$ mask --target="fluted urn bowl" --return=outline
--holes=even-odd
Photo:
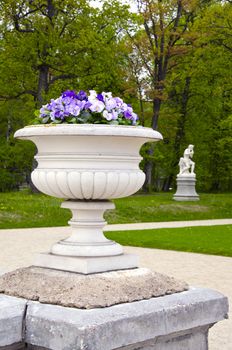
[[[35,186],[42,192],[49,195],[66,199],[92,200],[100,200],[117,198],[129,196],[138,191],[144,183],[145,177],[144,173],[140,170],[139,165],[141,158],[139,151],[143,144],[150,141],[157,141],[163,138],[161,134],[149,128],[138,126],[130,126],[83,124],[59,124],[57,125],[49,124],[47,125],[40,125],[28,126],[19,130],[15,134],[16,138],[31,140],[37,145],[38,152],[35,157],[38,163],[37,167],[32,173],[32,180]]]

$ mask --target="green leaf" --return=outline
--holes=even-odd
[[[112,125],[119,125],[119,122],[116,120],[112,120],[112,122],[111,120],[109,124]]]
[[[48,122],[50,118],[48,115],[47,117],[45,117],[41,119],[41,123],[44,124],[48,123]]]
[[[40,116],[40,110],[35,110],[34,113],[35,116],[38,117]]]

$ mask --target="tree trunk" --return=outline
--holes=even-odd
[[[167,192],[169,192],[170,188],[173,178],[173,177],[174,176],[170,175],[166,178],[165,179],[162,187],[162,191]]]
[[[49,70],[49,66],[45,64],[43,64],[39,66],[39,75],[38,82],[37,99],[37,103],[38,107],[41,107],[43,103],[43,93],[47,93],[48,91],[48,84]]]
[[[143,190],[146,192],[151,192],[153,188],[153,179],[152,175],[154,164],[151,158],[154,155],[155,145],[154,143],[151,143],[149,148],[147,152],[148,158],[149,159],[145,159],[144,171],[146,176],[145,181],[143,186]],[[153,103],[153,110],[152,127],[155,131],[157,129],[158,123],[159,114],[161,106],[161,100],[157,98],[154,98]]]
[[[170,177],[173,178],[175,173],[175,171],[173,171],[177,166],[178,165],[181,154],[181,142],[182,142],[185,135],[185,126],[187,115],[187,107],[189,96],[191,78],[190,77],[186,77],[185,82],[184,91],[183,89],[181,104],[181,114],[178,121],[177,126],[177,130],[175,139],[174,144],[174,157],[172,163]]]
[[[43,94],[48,92],[48,82],[49,70],[49,66],[45,64],[43,64],[39,66],[38,88],[37,93],[37,107],[39,108],[43,105],[44,101],[44,99]],[[34,185],[31,179],[31,175],[29,179],[29,184],[30,188],[33,193],[38,193],[40,192]],[[32,167],[32,171],[36,168],[38,164],[36,160],[34,159],[33,158]],[[35,155],[37,154],[37,150],[36,148]]]
[[[141,115],[140,120],[143,127],[145,122],[144,113],[144,107],[143,103],[142,94],[141,88],[139,88],[139,95],[140,111]]]

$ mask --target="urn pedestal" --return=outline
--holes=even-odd
[[[194,174],[189,173],[185,174],[177,175],[177,190],[173,197],[174,200],[179,201],[195,201],[199,200],[199,196],[196,191],[195,189],[196,183],[196,175]]]
[[[103,308],[96,308],[89,310],[72,308],[46,304],[19,298],[0,295],[0,349],[5,350],[82,350],[139,350],[208,350],[208,331],[215,323],[227,317],[228,309],[228,299],[221,294],[213,290],[200,288],[191,288],[189,291],[130,303],[125,303]],[[222,337],[222,347],[217,349],[230,349],[225,347],[225,342]]]
[[[36,259],[34,265],[86,274],[99,272],[138,267],[138,257],[131,255],[125,255],[120,245],[105,238],[102,229],[106,223],[103,218],[104,210],[113,209],[115,205],[109,200],[129,196],[141,189],[146,177],[139,167],[139,163],[142,158],[139,153],[141,146],[145,143],[162,139],[161,134],[149,128],[133,126],[99,125],[84,124],[80,125],[66,124],[50,125],[38,125],[26,127],[17,131],[14,137],[33,141],[36,145],[38,150],[36,157],[39,166],[32,172],[32,180],[35,186],[42,192],[48,195],[66,199],[61,206],[71,210],[73,214],[70,224],[72,228],[72,236],[54,245],[48,253],[40,254]]]

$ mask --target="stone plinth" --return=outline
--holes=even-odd
[[[152,298],[153,297],[180,292],[188,289],[188,285],[184,282],[162,274],[150,271],[149,269],[143,268],[117,271],[113,272],[95,274],[86,276],[86,275],[36,267],[23,268],[7,273],[0,278],[0,292],[6,294],[31,300],[39,301],[43,303],[80,308],[81,309],[89,309],[99,307],[107,307],[117,304]]]
[[[179,201],[194,201],[199,200],[199,196],[196,191],[195,189],[196,181],[196,175],[191,173],[187,174],[177,175],[177,190],[174,196],[173,197],[174,200]]]
[[[22,334],[24,326],[25,313],[26,307],[26,300],[12,297],[3,295],[0,295],[0,349],[8,350],[9,345],[9,349],[22,349],[22,338],[23,338]]]
[[[103,308],[96,308],[89,310],[63,307],[55,305],[43,304],[33,301],[0,295],[0,313],[1,317],[0,328],[0,349],[17,349],[13,346],[19,346],[34,350],[110,350],[114,349],[123,350],[134,350],[138,349],[151,350],[208,350],[208,329],[217,322],[227,317],[228,307],[227,298],[214,290],[198,288],[191,288],[190,290],[170,295],[129,303],[125,303]],[[10,327],[11,323],[18,327]]]

